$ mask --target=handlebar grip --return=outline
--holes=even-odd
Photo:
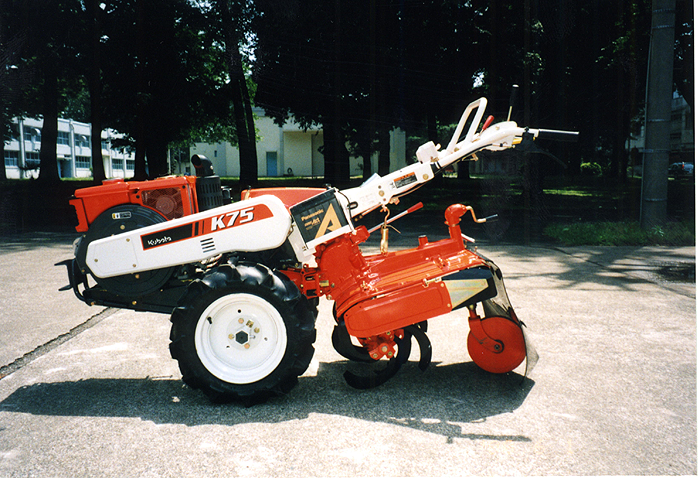
[[[538,139],[551,140],[555,141],[576,142],[578,139],[578,132],[576,131],[548,130],[550,129],[538,129],[539,132],[537,136]]]

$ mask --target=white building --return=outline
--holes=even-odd
[[[322,177],[324,173],[324,158],[319,149],[323,144],[323,131],[316,126],[305,131],[297,124],[289,120],[282,126],[275,124],[272,118],[266,116],[263,110],[255,108],[256,122],[257,136],[258,177],[300,176],[307,177]],[[239,149],[228,143],[197,143],[190,150],[190,154],[203,154],[211,160],[217,175],[221,176],[236,177],[240,175],[239,158]],[[391,132],[390,157],[390,170],[393,171],[406,165],[405,132],[397,129]],[[186,174],[191,172],[188,162],[190,158],[183,155],[180,163],[173,161],[175,174]],[[350,157],[350,175],[362,175],[362,158]],[[372,157],[372,173],[377,171],[377,153]]]
[[[256,109],[256,127],[259,139],[256,145],[258,160],[258,177],[294,176],[319,177],[324,176],[324,159],[319,149],[323,144],[323,131],[319,128],[312,128],[305,131],[291,120],[280,127],[260,109]],[[59,119],[58,126],[57,154],[60,178],[91,177],[91,125],[71,120]],[[14,137],[5,146],[5,165],[7,178],[26,178],[38,176],[39,156],[43,120],[31,119],[13,120],[16,127]],[[194,174],[189,161],[192,154],[203,154],[212,161],[216,174],[222,177],[236,177],[240,176],[239,150],[228,142],[214,144],[198,143],[187,152],[171,150],[171,173],[176,174]],[[112,142],[121,136],[112,130],[104,130],[101,135],[102,153],[106,177],[111,178],[127,178],[133,176],[134,166],[134,153],[125,149],[116,148]],[[390,170],[394,171],[406,165],[405,131],[397,129],[391,132],[390,145]],[[350,157],[350,175],[362,175],[362,158]],[[377,153],[372,157],[372,173],[377,171]]]
[[[39,155],[41,143],[43,119],[13,119],[13,137],[5,146],[4,158],[7,177],[16,179],[38,177]],[[92,177],[91,148],[92,135],[90,124],[64,119],[58,119],[57,155],[59,174],[62,178]],[[133,152],[111,148],[111,140],[121,136],[110,130],[104,130],[101,135],[103,160],[105,167],[105,172],[108,177],[128,177],[134,174]]]

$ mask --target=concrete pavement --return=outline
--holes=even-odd
[[[478,370],[470,360],[465,345],[468,328],[463,312],[432,319],[428,333],[433,345],[433,364],[422,374],[415,363],[408,363],[387,385],[361,392],[346,386],[341,375],[348,365],[330,346],[331,302],[321,300],[315,356],[310,368],[290,395],[251,408],[211,405],[202,394],[182,386],[177,366],[168,353],[169,319],[164,315],[86,307],[69,292],[55,292],[66,283],[65,272],[49,265],[71,256],[69,240],[0,248],[3,274],[1,365],[16,364],[0,382],[0,476],[112,477],[117,476],[369,476],[600,475],[697,475],[697,343],[695,282],[687,282],[695,262],[695,248],[577,248],[482,245],[479,250],[501,266],[512,303],[525,323],[541,357],[531,376],[523,380],[523,365],[510,374],[495,376]],[[415,242],[415,235],[405,232],[394,244]],[[42,348],[63,333],[66,339]],[[662,272],[675,266],[679,273]]]

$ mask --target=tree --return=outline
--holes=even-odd
[[[674,85],[690,107],[694,118],[695,105],[694,100],[694,15],[693,11],[695,3],[691,0],[676,0],[676,5],[675,44],[674,67]]]
[[[255,15],[255,11],[250,3],[244,0],[237,1],[223,0],[216,0],[214,7],[215,16],[218,20],[218,25],[221,31],[220,36],[225,53],[229,83],[228,87],[235,120],[235,125],[240,155],[240,181],[243,188],[257,183],[257,158],[255,125],[252,111],[251,98],[244,70],[242,55],[242,44],[246,34],[249,30],[249,23]]]
[[[664,224],[666,220],[667,208],[668,167],[669,163],[670,139],[671,104],[673,87],[674,33],[676,0],[652,0],[652,19],[648,93],[646,98],[645,139],[645,149],[641,199],[641,215],[640,220],[642,228],[646,229]]]
[[[7,4],[10,3],[6,0],[0,0],[0,181],[7,180],[4,157],[5,141],[10,139],[12,134],[11,119],[16,112],[15,108],[20,95],[23,79],[20,75],[20,71],[16,64],[26,39],[25,35],[17,31],[11,38],[6,31],[7,24],[6,20]]]
[[[18,59],[18,69],[25,71],[32,71],[37,74],[28,76],[34,81],[27,85],[18,109],[30,115],[43,117],[42,141],[40,151],[40,165],[39,182],[59,182],[59,176],[56,152],[56,143],[58,131],[58,114],[65,102],[65,93],[74,81],[75,61],[79,34],[76,13],[79,9],[79,2],[72,0],[59,0],[52,2],[41,2],[37,0],[19,1],[8,1],[7,12],[9,20],[7,33],[11,36],[20,35],[27,39]]]
[[[392,1],[368,3],[356,2],[301,0],[282,3],[269,0],[257,2],[262,14],[255,27],[257,38],[255,78],[258,83],[256,102],[281,123],[290,115],[303,126],[322,125],[324,134],[324,161],[326,181],[336,184],[347,181],[349,174],[347,143],[364,158],[363,174],[368,175],[368,156],[380,150],[379,173],[388,173],[388,133],[393,127],[415,128],[428,120],[433,126],[430,131],[437,131],[438,119],[454,122],[470,98],[475,72],[485,70],[476,49],[478,30],[474,27],[473,10],[470,5],[446,1],[429,3]]]
[[[230,102],[222,96],[227,78],[221,50],[216,42],[216,35],[203,11],[187,0],[155,0],[147,2],[140,0],[116,0],[108,4],[103,21],[104,56],[110,59],[103,64],[103,86],[104,124],[125,134],[129,143],[136,151],[136,179],[145,174],[145,157],[148,162],[148,176],[155,177],[168,173],[167,151],[170,144],[179,143],[191,137],[191,132],[228,115]]]
[[[90,46],[90,66],[87,74],[90,97],[90,120],[93,134],[91,146],[93,177],[96,182],[101,182],[106,178],[102,153],[101,139],[102,125],[102,73],[101,64],[102,60],[101,49],[102,24],[103,9],[100,5],[100,0],[87,0],[85,11],[88,21],[90,38],[87,42]]]

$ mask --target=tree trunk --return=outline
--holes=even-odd
[[[6,113],[5,98],[10,96],[6,93],[6,83],[9,79],[6,71],[4,72],[0,72],[0,181],[6,181],[7,177],[6,172],[4,156],[5,144],[4,129],[10,120]],[[7,60],[9,57],[3,40],[4,30],[3,16],[0,14],[0,57],[1,61],[0,64],[10,64]],[[0,12],[5,8],[5,0],[0,0]]]
[[[257,183],[258,171],[255,128],[250,97],[243,68],[243,63],[239,49],[240,35],[233,20],[228,0],[217,0],[217,8],[221,17],[224,31],[227,64],[231,81],[230,87],[240,158],[240,183],[241,187],[253,186]]]
[[[92,18],[92,61],[89,74],[90,110],[92,132],[91,153],[92,157],[93,177],[96,182],[101,183],[106,177],[104,163],[102,156],[101,137],[102,126],[101,121],[101,96],[102,90],[100,54],[100,37],[101,32],[99,17],[101,10],[99,6],[99,0],[91,0]]]
[[[664,224],[667,219],[668,168],[669,163],[671,103],[672,99],[674,47],[675,0],[652,0],[652,21],[650,47],[650,59],[648,74],[645,132],[645,152],[643,162],[640,223],[643,230]]]
[[[7,180],[6,172],[4,156],[5,152],[5,142],[4,138],[0,137],[0,182],[3,182]],[[0,108],[3,107],[2,103],[2,99],[0,97]],[[4,127],[4,125],[0,125],[0,127]],[[2,118],[3,123],[5,118]]]
[[[360,153],[363,159],[362,166],[362,175],[365,180],[369,178],[372,174],[372,160],[374,137],[373,133],[375,126],[375,122],[370,119],[363,135],[361,134],[358,142],[359,144]]]
[[[250,101],[239,52],[229,53],[229,57],[238,56],[237,60],[230,57],[229,69],[231,76],[235,74],[237,78],[233,81],[231,86],[234,115],[240,155],[240,181],[242,187],[253,186],[257,183],[258,176],[257,153],[255,137],[255,130]]]
[[[136,114],[136,136],[134,180],[140,181],[148,179],[148,175],[146,169],[146,139],[145,116],[146,112],[145,95],[145,80],[144,76],[145,60],[145,16],[143,2],[144,0],[136,0],[137,44],[137,56],[136,79],[137,83]]]
[[[378,175],[383,176],[389,174],[391,166],[390,165],[390,131],[385,122],[382,122],[379,127],[379,147],[378,170]]]
[[[153,134],[148,139],[146,146],[146,151],[149,173],[149,177],[154,178],[165,176],[169,174],[169,170],[167,156],[167,149],[168,143],[161,135]]]
[[[324,143],[323,147],[324,163],[324,178],[327,183],[336,186],[344,185],[349,182],[349,154],[345,143],[345,136],[342,127],[338,123],[336,117],[332,116],[325,116],[323,123],[323,131]]]
[[[332,79],[333,84],[330,90],[333,97],[332,109],[330,115],[326,114],[323,119],[324,129],[324,174],[327,182],[336,186],[349,182],[349,154],[346,147],[346,140],[341,119],[345,115],[340,99],[343,76],[341,65],[342,60],[340,51],[341,33],[340,28],[335,27],[334,31],[332,60],[334,69]],[[342,25],[341,0],[334,0],[334,13],[335,25]]]
[[[43,101],[42,108],[43,123],[41,139],[40,154],[40,168],[38,180],[49,183],[58,183],[60,180],[56,153],[58,130],[58,81],[55,64],[53,59],[46,59],[44,67]]]

